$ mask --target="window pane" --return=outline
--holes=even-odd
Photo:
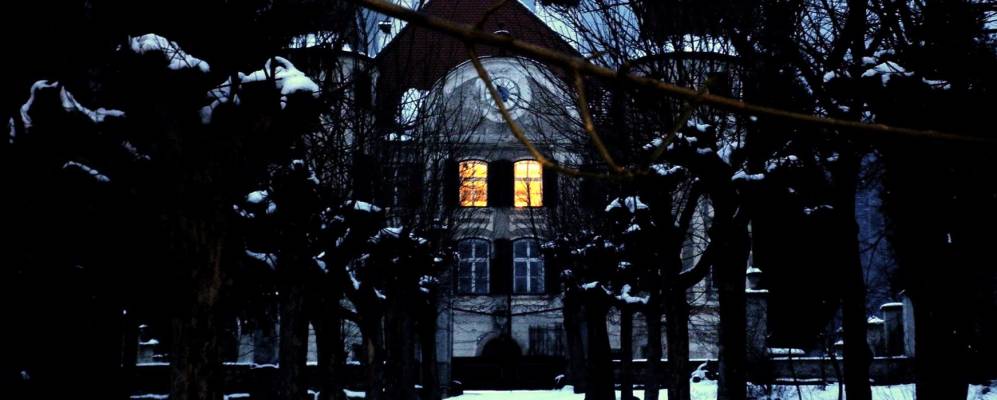
[[[537,207],[542,206],[542,172],[540,162],[533,160],[517,161],[514,166],[515,181],[514,190],[514,203],[515,207]]]
[[[515,277],[523,277],[527,275],[527,263],[523,261],[516,261],[518,262],[514,262],[514,271]]]
[[[458,254],[461,259],[466,259],[472,257],[472,241],[468,240],[465,240],[458,242]]]
[[[460,205],[464,207],[483,207],[487,205],[487,163],[480,161],[464,161],[459,164],[460,182]]]
[[[519,293],[527,293],[527,283],[528,279],[527,270],[527,262],[521,261],[515,261],[514,264],[514,292]]]
[[[474,240],[474,249],[475,251],[474,256],[477,258],[489,258],[489,248],[488,250],[489,245],[487,241],[481,240]]]
[[[466,261],[460,261],[458,268],[458,292],[467,293],[472,291],[472,285],[471,264]]]
[[[514,257],[520,258],[527,257],[527,249],[529,240],[519,240],[514,242],[513,249]]]
[[[540,274],[531,274],[530,281],[530,293],[543,293],[543,280]]]
[[[528,241],[529,245],[528,247],[529,249],[529,255],[532,257],[538,257],[540,254],[539,246],[537,241],[535,240],[530,240]]]
[[[487,261],[475,263],[474,292],[477,293],[488,293],[489,274],[488,265]]]
[[[519,293],[527,293],[527,279],[525,275],[520,277],[516,277],[514,281],[514,292]]]
[[[543,262],[538,259],[534,259],[530,266],[531,292],[536,293],[544,293],[544,271]]]
[[[543,273],[538,267],[537,269],[538,265],[533,265],[533,268],[530,272],[530,293],[543,293]],[[539,272],[533,272],[537,270]]]

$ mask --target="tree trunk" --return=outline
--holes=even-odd
[[[315,330],[318,361],[320,396],[319,400],[337,400],[346,399],[343,390],[343,376],[345,369],[344,344],[341,329],[342,320],[339,315],[338,304],[339,296],[328,296],[321,313],[313,318]]]
[[[213,321],[214,316],[209,307],[202,305],[195,305],[191,315],[174,318],[172,332],[174,340],[172,370],[171,399],[194,400],[217,400],[223,397],[221,386],[221,375],[216,327]]]
[[[587,332],[584,322],[584,310],[578,298],[578,294],[569,292],[564,294],[563,303],[563,317],[568,356],[568,380],[573,386],[575,393],[584,393],[587,387],[585,377],[586,353],[585,339]]]
[[[662,333],[660,295],[656,293],[651,293],[645,312],[645,316],[647,328],[647,359],[645,373],[644,396],[644,400],[658,400],[660,387],[659,377],[661,376],[662,343],[661,336]]]
[[[970,371],[966,369],[951,367],[962,363],[965,354],[956,337],[956,331],[950,317],[945,315],[952,312],[950,308],[937,306],[938,301],[930,296],[941,296],[936,293],[916,295],[912,298],[915,312],[915,372],[917,377],[916,398],[931,399],[961,399],[967,397],[968,383],[967,375]]]
[[[386,359],[384,349],[384,331],[382,323],[383,319],[370,316],[365,318],[361,325],[363,329],[362,333],[367,353],[367,390],[366,399],[377,400],[386,399],[384,392],[385,386],[385,367],[384,363]]]
[[[667,290],[668,296],[665,302],[666,316],[667,351],[670,370],[669,379],[668,400],[690,400],[689,367],[689,332],[688,328],[689,310],[684,287],[671,287]]]
[[[188,277],[181,277],[183,284],[189,285],[190,292],[181,294],[179,312],[172,320],[173,356],[171,367],[171,389],[170,398],[176,400],[218,400],[222,398],[222,375],[219,345],[219,303],[222,284],[222,252],[224,239],[217,235],[217,226],[207,227],[207,223],[194,221],[183,216],[174,216],[176,240],[175,254],[181,255],[180,261],[190,263],[191,273]]]
[[[633,343],[633,309],[625,304],[621,309],[621,377],[620,381],[621,391],[621,400],[633,400],[633,377],[632,373]]]
[[[614,387],[611,354],[607,326],[608,305],[605,299],[591,297],[602,296],[601,294],[586,293],[590,298],[586,305],[586,321],[588,336],[588,350],[586,370],[586,379],[588,383],[585,393],[585,400],[615,400],[615,391]]]
[[[729,192],[721,190],[714,193],[715,218],[714,227],[717,236],[712,239],[720,242],[720,250],[714,266],[718,288],[719,316],[719,373],[718,400],[733,400],[746,398],[747,371],[746,367],[747,339],[746,301],[745,292],[746,288],[745,276],[750,248],[750,241],[747,230],[747,214],[737,212],[736,195],[731,187]]]
[[[292,282],[281,289],[279,335],[279,369],[278,399],[297,400],[305,399],[307,395],[304,372],[307,360],[308,322],[304,312],[305,294],[304,288],[298,282]]]
[[[437,342],[436,338],[437,322],[437,308],[435,304],[430,304],[427,308],[418,322],[420,337],[420,344],[422,360],[422,378],[421,380],[423,389],[420,398],[422,400],[441,400],[439,372],[437,365]]]
[[[416,398],[415,385],[417,381],[416,376],[418,365],[415,361],[415,329],[411,310],[398,303],[408,300],[392,298],[389,312],[385,313],[387,329],[386,333],[387,367],[385,371],[385,394],[387,399],[398,400],[412,400]]]
[[[122,316],[121,323],[121,366],[119,378],[121,382],[118,395],[123,399],[130,399],[132,387],[129,383],[133,381],[135,376],[138,351],[138,325],[132,313],[126,313]]]
[[[851,400],[871,400],[871,391],[869,381],[869,369],[872,357],[867,341],[866,289],[864,275],[859,251],[858,228],[855,217],[855,203],[859,164],[859,159],[852,154],[842,156],[834,181],[836,185],[835,209],[840,227],[838,234],[841,240],[840,249],[842,256],[844,283],[842,295],[842,306],[844,337],[844,372],[846,395]]]

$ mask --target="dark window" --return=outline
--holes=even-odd
[[[524,294],[529,293],[544,293],[545,279],[543,261],[536,241],[532,239],[521,239],[513,242],[513,287],[514,293]]]
[[[458,242],[458,252],[459,258],[457,290],[462,293],[486,294],[489,290],[489,242],[481,239],[467,239]]]

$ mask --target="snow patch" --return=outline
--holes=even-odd
[[[735,182],[742,181],[759,181],[765,179],[765,173],[760,173],[750,174],[743,170],[738,170],[730,179]]]
[[[39,94],[44,91],[59,88],[59,99],[61,107],[67,112],[76,112],[84,115],[92,121],[97,124],[103,123],[108,117],[117,118],[123,118],[125,113],[119,110],[99,108],[95,111],[85,107],[76,100],[73,95],[56,81],[38,80],[31,86],[29,99],[20,107],[20,115],[24,128],[30,128],[33,122],[29,114]],[[11,140],[16,134],[13,129],[13,121],[9,121],[11,129]]]
[[[648,209],[649,207],[644,203],[640,200],[639,196],[629,196],[622,199],[618,198],[614,199],[606,208],[605,211],[608,212],[614,209],[619,208],[627,208],[632,214],[638,210]]]
[[[684,167],[676,165],[670,167],[665,164],[659,164],[652,164],[650,167],[657,175],[662,176],[671,176],[679,173],[684,170]]]
[[[260,261],[266,263],[271,270],[276,270],[277,255],[272,253],[262,253],[254,252],[246,248],[245,254],[250,257]]]
[[[260,190],[249,193],[246,197],[246,201],[251,204],[258,204],[269,199],[269,192],[265,190]]]
[[[73,168],[78,169],[88,174],[95,179],[98,183],[110,183],[110,178],[102,174],[97,170],[93,168],[78,162],[74,161],[69,161],[64,164],[63,169],[68,169]]]
[[[197,69],[204,73],[210,72],[210,67],[208,63],[190,55],[182,50],[177,43],[155,34],[150,33],[138,37],[130,38],[130,44],[131,50],[137,54],[145,54],[149,52],[159,52],[163,54],[169,62],[168,68],[172,70]]]
[[[663,139],[659,137],[656,137],[642,147],[645,150],[651,150],[661,146],[663,142]]]
[[[219,105],[231,102],[232,104],[239,105],[240,101],[238,94],[233,94],[233,83],[230,76],[225,82],[208,91],[207,97],[210,102],[200,110],[201,119],[203,124],[208,125],[212,120],[214,111]]]
[[[629,304],[647,304],[648,300],[648,296],[641,297],[637,296],[633,296],[630,294],[631,288],[630,284],[625,284],[621,290],[621,294],[617,298],[622,301]]]
[[[355,210],[371,213],[377,213],[383,210],[379,207],[370,203],[365,202],[361,201],[354,201],[352,208]],[[347,206],[349,203],[347,201]]]
[[[830,211],[834,209],[832,205],[823,204],[825,205],[820,205],[813,207],[804,207],[803,211],[805,215],[811,215],[818,212],[826,211]]]
[[[281,108],[284,109],[287,104],[288,97],[295,93],[309,93],[316,98],[319,96],[319,86],[302,72],[295,67],[290,61],[282,57],[274,56],[267,60],[264,66],[264,69],[255,71],[247,75],[239,74],[243,83],[259,82],[264,81],[273,81],[280,92],[281,96]]]
[[[887,84],[893,75],[910,76],[914,73],[909,72],[897,63],[891,61],[887,61],[866,70],[861,76],[865,78],[869,77],[880,76],[883,85]]]

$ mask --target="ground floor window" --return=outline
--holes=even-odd
[[[513,283],[513,289],[514,293],[544,293],[544,268],[538,245],[535,239],[521,239],[513,242],[513,272],[514,276]]]
[[[488,241],[481,239],[466,239],[458,242],[458,252],[459,258],[457,288],[459,293],[487,294],[489,290],[489,253],[490,245]]]

